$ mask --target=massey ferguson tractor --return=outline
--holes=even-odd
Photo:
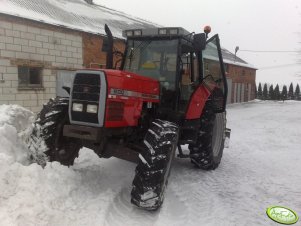
[[[37,155],[42,150],[48,161],[57,161],[66,166],[72,165],[82,146],[94,150],[99,157],[107,158],[114,157],[137,163],[135,174],[132,184],[131,202],[141,208],[148,210],[156,210],[161,206],[173,162],[176,155],[181,158],[188,158],[195,167],[205,170],[214,170],[219,166],[222,157],[226,135],[226,114],[227,84],[219,39],[218,35],[208,38],[210,27],[206,26],[203,33],[190,33],[179,27],[136,29],[123,31],[126,41],[125,51],[122,55],[122,62],[118,69],[114,68],[113,63],[114,56],[122,53],[113,51],[113,36],[106,25],[107,40],[106,44],[107,58],[106,69],[85,69],[76,71],[72,86],[64,88],[69,94],[69,98],[57,97],[46,104],[38,115],[31,137],[29,147],[37,161],[43,165],[41,156]],[[181,145],[187,145],[189,151],[182,152]]]

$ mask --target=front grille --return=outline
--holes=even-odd
[[[98,74],[79,73],[77,74],[76,74],[74,79],[73,88],[71,96],[72,100],[72,104],[75,103],[79,103],[83,104],[83,112],[76,112],[72,111],[72,105],[71,108],[71,116],[73,121],[84,122],[98,124],[99,122],[98,118],[98,114],[92,113],[88,113],[86,112],[87,108],[87,105],[90,104],[97,105],[99,110],[100,87],[101,85],[100,79],[100,75]]]

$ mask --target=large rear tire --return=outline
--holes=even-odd
[[[168,178],[170,174],[172,162],[176,151],[178,139],[178,126],[170,122],[159,120],[155,120],[146,134],[144,139],[143,150],[139,155],[140,160],[136,168],[136,173],[133,182],[133,188],[131,194],[131,202],[141,208],[148,210],[157,210],[162,205],[164,198],[164,192],[168,182]]]
[[[45,165],[47,161],[57,161],[64,165],[68,166],[73,165],[75,159],[78,155],[79,150],[81,147],[75,138],[63,137],[63,128],[65,124],[69,124],[68,110],[69,100],[68,98],[58,98],[51,99],[48,103],[44,105],[41,111],[38,115],[36,120],[34,126],[30,139],[29,144],[29,148],[32,154],[32,158],[41,165]]]
[[[197,141],[195,145],[190,145],[189,147],[190,151],[190,155],[191,161],[195,166],[204,170],[213,170],[217,168],[220,164],[223,153],[225,139],[226,121],[226,112],[218,113],[214,113],[214,108],[211,101],[208,101],[206,104],[201,117],[200,129],[199,129]]]

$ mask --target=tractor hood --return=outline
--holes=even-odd
[[[102,70],[106,76],[108,87],[108,95],[116,95],[128,97],[141,97],[147,101],[155,102],[159,102],[159,98],[160,86],[159,81],[154,79],[139,75],[129,72],[117,70],[112,70],[106,69]]]

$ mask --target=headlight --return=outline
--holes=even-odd
[[[78,112],[82,112],[83,110],[83,104],[77,103],[73,103],[72,108],[72,110]]]
[[[92,105],[88,104],[87,107],[87,113],[97,113],[98,106],[96,105]]]

